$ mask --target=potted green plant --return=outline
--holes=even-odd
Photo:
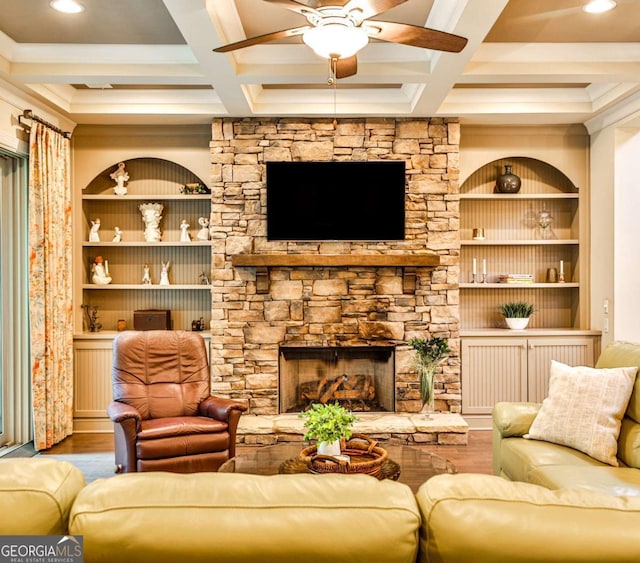
[[[530,317],[534,312],[534,307],[532,304],[524,302],[508,302],[500,305],[500,312],[504,317],[508,327],[513,330],[522,330],[526,328],[529,322]]]
[[[358,421],[356,416],[337,402],[324,404],[314,403],[310,409],[300,414],[301,418],[305,419],[304,426],[307,430],[304,436],[305,440],[316,439],[318,443],[316,452],[326,455],[340,455],[340,443],[342,438],[348,440],[351,436],[354,423]]]
[[[420,378],[420,392],[423,405],[422,411],[433,411],[434,407],[434,390],[435,374],[441,361],[448,356],[450,350],[447,339],[437,337],[425,339],[423,338],[411,338],[408,343],[416,352],[416,363],[418,374]]]

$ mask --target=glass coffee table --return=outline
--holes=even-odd
[[[298,462],[299,455],[304,446],[301,442],[283,442],[270,446],[237,446],[236,457],[226,463],[220,470],[263,475],[274,475],[280,473],[292,473],[309,472],[302,462]],[[434,475],[446,473],[452,474],[457,472],[455,465],[444,458],[421,448],[412,446],[380,443],[379,446],[387,450],[389,458],[384,471],[385,477],[393,479],[408,485],[415,493],[420,485]]]

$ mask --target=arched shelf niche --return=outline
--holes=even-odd
[[[180,188],[189,183],[199,183],[206,186],[205,182],[194,173],[182,165],[169,160],[159,158],[139,157],[122,161],[125,165],[125,169],[129,177],[126,185],[140,195],[157,195],[161,194],[170,195],[180,195]],[[118,167],[117,161],[103,170],[91,180],[84,190],[82,195],[113,195],[114,181],[110,176]]]
[[[497,177],[504,173],[506,165],[512,165],[512,172],[520,177],[522,181],[521,190],[517,193],[524,195],[537,194],[578,193],[578,189],[565,173],[552,165],[538,159],[520,156],[514,156],[497,159],[487,163],[472,173],[461,185],[461,194],[477,195],[494,193],[494,188]]]

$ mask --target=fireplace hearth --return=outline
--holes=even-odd
[[[279,352],[279,399],[280,413],[302,412],[315,403],[337,402],[353,411],[374,412],[394,412],[395,399],[395,346],[308,347],[294,346],[281,346]]]

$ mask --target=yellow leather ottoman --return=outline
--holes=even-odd
[[[40,456],[31,458],[0,459],[0,535],[63,535],[67,533],[68,518],[72,504],[77,494],[85,485],[85,480],[81,470],[68,463]]]
[[[120,561],[164,563],[186,562],[247,563],[334,563],[340,561],[355,563],[414,563],[417,555],[420,518],[415,497],[407,485],[362,475],[287,475],[265,476],[234,473],[199,473],[187,475],[159,472],[125,474],[93,482],[79,494],[73,507],[69,525],[70,534],[84,536],[85,563]]]

